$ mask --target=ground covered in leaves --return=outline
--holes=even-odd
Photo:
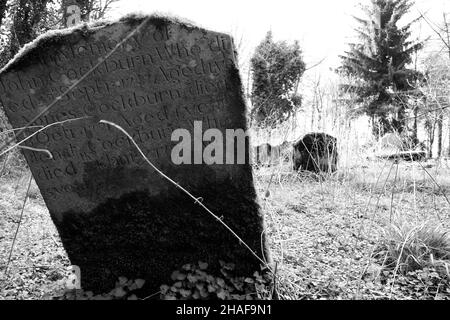
[[[372,163],[348,169],[321,179],[311,174],[292,175],[285,170],[263,169],[257,173],[258,187],[266,217],[273,258],[278,264],[280,295],[286,299],[450,299],[449,263],[450,253],[449,239],[446,233],[449,229],[450,204],[446,196],[450,188],[450,172],[446,163],[431,163],[426,164],[396,163],[388,161]],[[390,256],[385,247],[396,252],[405,250],[410,241],[423,241],[415,238],[414,230],[423,230],[427,226],[432,226],[429,237],[443,237],[446,260],[432,261],[434,257],[422,257],[422,265],[416,269],[404,270],[403,258],[389,265],[386,258]],[[265,191],[270,183],[269,194]],[[407,259],[415,259],[412,255]]]
[[[385,161],[365,163],[322,177],[304,173],[293,174],[287,166],[272,167],[255,170],[255,182],[265,216],[269,242],[277,273],[277,290],[281,299],[450,299],[449,269],[448,265],[450,248],[444,247],[448,240],[445,233],[450,227],[450,204],[447,197],[450,193],[450,169],[447,162],[410,163]],[[68,260],[57,233],[36,185],[32,182],[22,218],[21,213],[28,185],[29,171],[20,171],[0,177],[0,299],[45,299],[62,294],[66,280],[70,273]],[[422,249],[418,244],[424,237],[429,245],[431,251]],[[11,248],[20,219],[20,225],[12,253]],[[419,246],[419,255],[407,250]]]

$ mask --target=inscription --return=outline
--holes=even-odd
[[[82,287],[95,293],[105,292],[119,273],[147,280],[145,291],[153,292],[160,286],[159,279],[166,279],[181,261],[206,261],[215,267],[223,257],[240,262],[239,272],[244,276],[261,267],[257,257],[266,257],[262,219],[256,199],[249,162],[240,160],[240,148],[248,152],[247,139],[240,133],[246,131],[246,110],[231,37],[162,17],[129,16],[118,21],[52,32],[40,38],[0,71],[0,103],[13,127],[20,128],[30,123],[32,127],[15,132],[18,139],[30,138],[25,143],[29,148],[21,148],[71,261],[75,261],[84,275]],[[245,247],[212,219],[197,205],[201,201],[247,242]],[[181,148],[179,154],[193,161],[181,163],[171,155],[178,145],[188,145],[192,148]],[[171,140],[178,132],[182,132],[183,141]],[[191,201],[185,191],[192,192],[198,201]]]
[[[26,145],[51,151],[51,159],[47,153],[30,150],[23,151],[45,198],[54,201],[53,206],[65,206],[56,201],[63,198],[79,199],[81,193],[106,196],[112,188],[85,183],[87,164],[94,171],[137,168],[146,167],[145,162],[132,142],[123,134],[107,125],[97,123],[101,119],[116,123],[127,131],[149,159],[160,166],[170,166],[171,152],[174,144],[171,140],[172,132],[180,127],[193,131],[195,121],[202,121],[206,128],[217,128],[224,131],[230,123],[229,116],[230,98],[228,93],[233,91],[228,72],[234,65],[232,43],[228,36],[212,34],[208,35],[199,32],[196,36],[180,36],[183,31],[172,25],[159,28],[149,26],[147,31],[135,34],[118,47],[122,37],[117,35],[117,30],[103,31],[91,37],[72,36],[59,46],[44,47],[41,51],[34,55],[37,62],[28,70],[7,73],[0,76],[0,104],[5,110],[15,127],[25,126],[41,111],[56,100],[56,105],[32,124],[43,126],[76,118],[89,117],[74,123],[56,126],[40,132],[27,141]],[[19,138],[24,138],[38,129],[28,129]],[[116,51],[105,60],[104,56],[112,51]]]

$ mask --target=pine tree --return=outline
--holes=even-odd
[[[355,93],[357,97],[357,102],[363,112],[372,118],[374,132],[382,134],[393,131],[402,132],[405,127],[405,116],[408,107],[402,94],[413,89],[414,82],[419,74],[407,66],[412,62],[412,55],[422,47],[422,43],[409,40],[411,33],[411,27],[415,20],[401,27],[399,22],[408,12],[413,4],[411,0],[371,0],[371,6],[362,7],[368,19],[355,18],[360,26],[355,30],[359,36],[359,43],[349,44],[350,49],[345,56],[341,56],[342,64],[338,71],[355,79],[354,83],[347,84],[341,89]]]
[[[302,53],[297,41],[290,45],[283,41],[277,42],[273,41],[272,33],[269,31],[264,39],[257,47],[251,60],[252,80],[252,118],[256,120],[256,125],[273,126],[288,119],[292,115],[293,111],[301,105],[301,97],[295,94],[294,90],[305,70],[305,64],[302,59]]]

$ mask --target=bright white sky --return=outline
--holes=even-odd
[[[168,13],[188,19],[199,25],[212,30],[230,33],[234,36],[236,44],[242,37],[244,45],[244,55],[250,55],[256,45],[261,41],[268,30],[272,30],[275,40],[299,40],[307,66],[326,58],[321,68],[336,67],[338,62],[338,55],[343,53],[354,34],[353,29],[356,25],[352,15],[361,16],[358,6],[359,2],[370,3],[370,0],[157,0],[121,0],[116,4],[111,16],[116,17],[126,13],[140,11],[148,13],[155,12]],[[450,13],[450,0],[416,0],[417,8],[412,9],[412,14],[415,18],[418,14],[417,7],[434,21],[441,21],[443,9]],[[427,25],[423,23],[422,35],[433,33]]]

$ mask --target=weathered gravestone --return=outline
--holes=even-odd
[[[172,272],[187,263],[208,262],[212,269],[217,268],[219,260],[235,263],[239,274],[251,274],[260,267],[259,261],[226,229],[177,187],[170,183],[148,165],[127,137],[120,130],[98,122],[102,119],[116,123],[129,132],[151,161],[165,173],[196,196],[228,225],[262,258],[266,244],[261,245],[263,222],[257,202],[249,164],[204,164],[173,164],[170,153],[178,141],[171,142],[171,133],[178,128],[187,129],[198,143],[198,133],[194,137],[194,121],[201,121],[202,129],[217,128],[225,135],[226,129],[246,129],[245,109],[232,41],[228,35],[208,31],[170,18],[130,16],[116,22],[51,33],[36,40],[0,72],[0,103],[14,127],[23,127],[55,99],[57,103],[32,125],[46,125],[57,122],[65,122],[50,127],[36,135],[24,145],[36,148],[23,151],[72,263],[81,267],[81,287],[99,292],[112,288],[117,277],[144,278],[150,291],[169,281]],[[64,92],[93,68],[92,72],[69,92]],[[237,151],[238,142],[233,149],[224,151],[224,156]],[[53,154],[52,158],[36,149],[47,149]],[[20,138],[38,130],[34,128],[26,131]],[[71,123],[64,120],[89,116]],[[113,54],[104,58],[119,44]]]
[[[338,160],[337,139],[334,137],[325,133],[317,132],[313,132],[305,135],[299,140],[292,145],[292,162],[294,171],[304,170],[316,173],[326,172],[331,173],[336,171]]]

